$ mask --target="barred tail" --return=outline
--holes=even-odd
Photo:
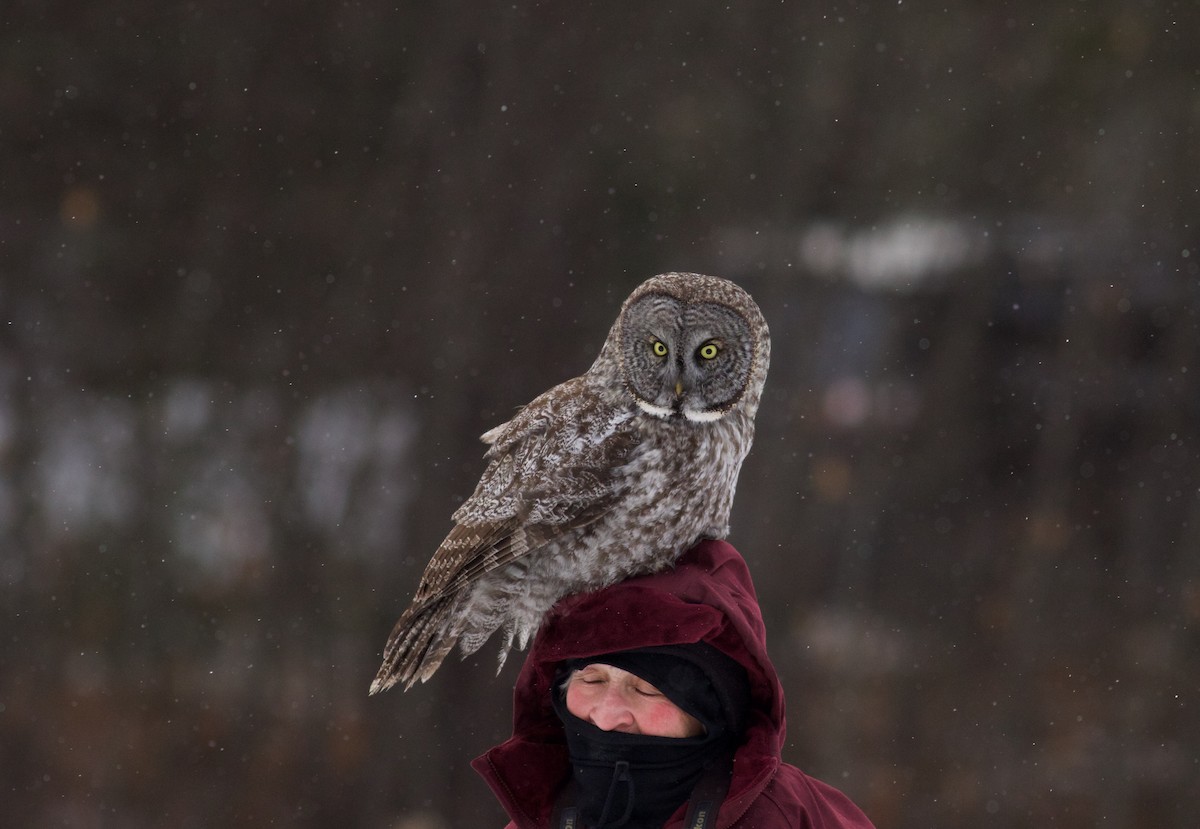
[[[423,606],[414,606],[405,611],[394,627],[385,646],[383,662],[369,690],[369,694],[374,695],[399,683],[404,683],[404,690],[408,690],[417,680],[426,681],[434,674],[456,642],[461,631],[460,626],[452,626],[456,610],[464,597],[460,594],[440,598]]]

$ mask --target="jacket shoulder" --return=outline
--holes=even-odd
[[[874,829],[873,825],[863,812],[842,792],[806,774],[794,766],[783,764],[760,795],[730,829],[823,829]]]

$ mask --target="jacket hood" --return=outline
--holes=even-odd
[[[632,578],[598,591],[565,597],[550,611],[532,645],[514,689],[514,736],[474,761],[473,766],[487,780],[519,828],[546,827],[553,809],[555,793],[570,775],[563,726],[552,708],[551,689],[559,662],[636,648],[706,642],[744,666],[749,679],[751,700],[745,735],[735,755],[734,772],[719,824],[728,826],[765,786],[777,769],[785,731],[783,691],[767,652],[765,628],[748,568],[739,553],[725,541],[703,541],[681,556],[673,570]]]

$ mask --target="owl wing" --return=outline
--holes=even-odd
[[[483,440],[491,444],[486,454],[489,463],[475,491],[452,516],[456,523],[426,568],[413,601],[413,609],[459,591],[489,571],[501,567],[606,514],[623,492],[616,473],[638,441],[633,410],[615,410],[582,378],[575,378],[544,393],[519,411],[514,418],[484,434]]]

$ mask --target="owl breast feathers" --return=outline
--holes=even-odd
[[[597,359],[585,374],[553,387],[522,408],[513,419],[485,433],[487,466],[473,495],[452,515],[455,525],[427,565],[412,602],[392,631],[370,693],[429,679],[457,641],[464,656],[474,652],[497,630],[502,631],[501,666],[513,645],[524,649],[548,610],[564,595],[597,589],[627,577],[665,568],[699,539],[725,537],[739,470],[753,439],[754,421],[769,363],[770,344],[767,323],[750,295],[730,281],[700,274],[668,273],[646,280],[626,299]]]

